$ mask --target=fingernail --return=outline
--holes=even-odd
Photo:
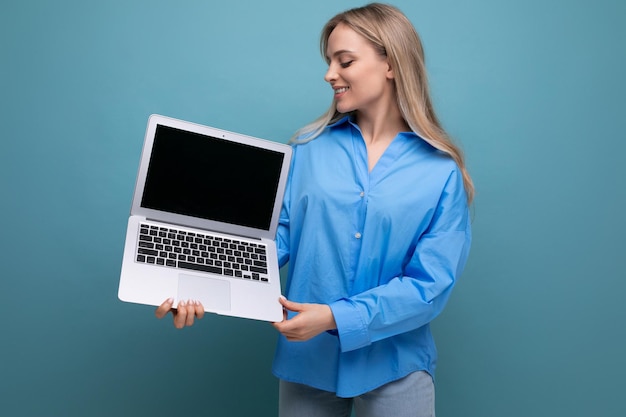
[[[281,293],[280,298],[281,299],[286,300],[287,298],[283,295]]]
[[[168,302],[166,303],[173,304],[174,300],[173,298],[169,298],[165,301]]]
[[[185,305],[185,301],[183,300],[181,300],[178,305],[180,307],[184,307]]]

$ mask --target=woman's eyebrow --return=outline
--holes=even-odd
[[[332,55],[332,57],[337,57],[344,54],[351,54],[356,52],[352,50],[343,49],[341,50],[335,51]],[[326,55],[326,59],[328,60],[330,59],[328,55]]]

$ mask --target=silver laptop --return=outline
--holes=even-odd
[[[157,306],[168,298],[174,298],[176,306],[179,301],[196,300],[202,302],[206,312],[267,321],[281,321],[283,317],[279,298],[281,290],[275,238],[291,157],[291,146],[157,115],[151,115],[148,122],[127,231],[118,295],[121,301]]]

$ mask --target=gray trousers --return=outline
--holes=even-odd
[[[419,371],[413,373],[402,379],[394,381],[354,398],[338,398],[334,393],[321,390],[304,385],[280,380],[279,397],[279,417],[350,417],[354,406],[355,417],[435,417],[435,401],[434,384],[431,376],[427,372]]]

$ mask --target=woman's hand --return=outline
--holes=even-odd
[[[305,341],[310,339],[325,331],[335,329],[336,325],[332,311],[328,305],[322,304],[313,304],[292,302],[281,296],[280,301],[284,308],[284,320],[281,322],[273,323],[273,326],[290,341]],[[287,317],[287,310],[299,313],[288,321]]]
[[[200,302],[191,300],[187,301],[179,301],[177,308],[172,308],[174,300],[170,297],[156,309],[155,314],[158,319],[162,319],[164,317],[170,312],[172,313],[175,327],[179,329],[183,328],[186,326],[192,326],[195,318],[201,319],[204,315],[204,307]]]

